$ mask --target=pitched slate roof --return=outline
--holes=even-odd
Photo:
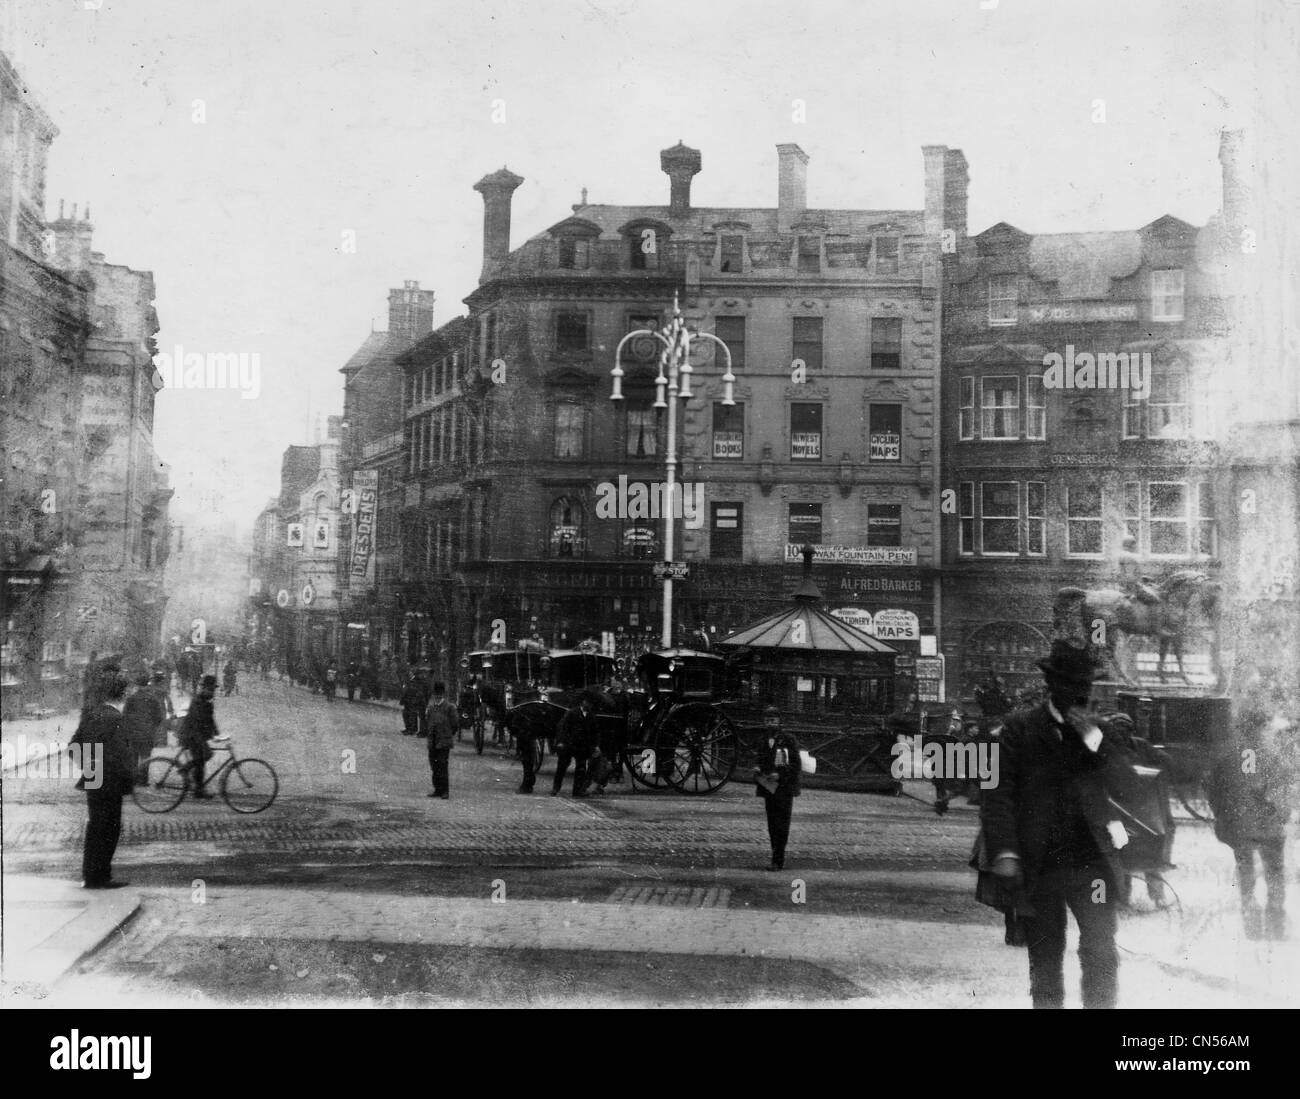
[[[662,222],[683,239],[698,239],[721,223],[736,222],[748,224],[750,233],[759,236],[779,236],[777,208],[735,208],[691,207],[684,216],[673,216],[668,206],[579,205],[569,217],[530,238],[529,242],[547,240],[552,230],[565,222],[580,219],[600,228],[602,239],[617,239],[623,226],[631,222],[646,220]],[[894,225],[908,231],[920,232],[923,215],[922,210],[850,210],[806,209],[795,218],[795,223],[823,224],[829,234],[845,234],[858,238],[870,235],[877,226]]]

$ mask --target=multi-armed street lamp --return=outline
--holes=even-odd
[[[664,329],[638,329],[625,335],[616,348],[611,400],[623,400],[621,354],[628,341],[638,338],[653,337],[663,345],[660,355],[654,409],[667,408],[666,479],[661,501],[665,527],[663,546],[664,583],[661,643],[664,649],[672,648],[672,627],[674,514],[678,492],[676,483],[677,447],[676,439],[677,399],[686,400],[693,396],[690,386],[692,341],[707,340],[716,344],[725,356],[726,370],[723,376],[724,392],[722,403],[727,406],[734,406],[733,385],[735,379],[729,350],[724,342],[713,334],[690,329],[687,325],[675,293],[671,319]]]

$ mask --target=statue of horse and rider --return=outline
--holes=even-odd
[[[1159,646],[1157,672],[1164,680],[1166,655],[1172,650],[1177,662],[1179,678],[1188,683],[1184,658],[1185,645],[1197,626],[1209,627],[1211,674],[1218,678],[1219,664],[1217,622],[1222,585],[1206,573],[1195,569],[1178,569],[1157,583],[1145,578],[1125,586],[1087,590],[1076,587],[1061,587],[1053,603],[1056,635],[1069,636],[1080,630],[1084,641],[1102,649],[1121,680],[1128,685],[1135,685],[1135,679],[1116,657],[1116,647],[1120,634],[1156,639]]]

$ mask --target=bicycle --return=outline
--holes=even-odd
[[[243,814],[261,813],[272,804],[278,794],[278,777],[270,764],[263,760],[250,757],[236,759],[230,739],[222,737],[210,742],[215,752],[228,752],[228,757],[204,778],[202,786],[205,790],[210,783],[219,782],[221,796],[233,811]],[[144,782],[135,786],[132,792],[133,799],[142,811],[153,814],[169,812],[177,806],[191,790],[193,763],[188,750],[182,750],[176,757],[154,756],[147,761]]]

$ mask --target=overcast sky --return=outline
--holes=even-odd
[[[777,142],[797,141],[807,153],[810,207],[921,208],[921,145],[959,146],[971,163],[970,231],[1006,220],[1032,232],[1135,228],[1167,213],[1201,224],[1220,207],[1218,130],[1250,122],[1260,88],[1279,77],[1254,71],[1252,0],[1001,0],[988,11],[976,0],[803,1],[631,0],[101,0],[0,0],[11,5],[8,49],[61,131],[53,148],[46,200],[52,218],[61,199],[91,205],[96,247],[111,261],[155,272],[161,350],[259,353],[262,395],[249,401],[234,392],[164,391],[157,404],[156,449],[173,466],[177,511],[190,511],[199,492],[220,491],[227,519],[245,527],[278,485],[279,457],[287,444],[311,442],[310,423],[342,408],[340,366],[386,313],[387,289],[412,278],[437,292],[437,324],[452,318],[476,283],[481,257],[482,203],[471,184],[504,164],[527,180],[514,196],[513,246],[565,216],[585,185],[591,202],[667,204],[657,152],[681,139],[703,152],[692,196],[697,205],[775,205]],[[356,254],[340,251],[343,230],[356,232]],[[792,122],[792,99],[806,101],[806,123]],[[505,123],[492,122],[493,100],[505,100]],[[202,100],[207,122],[193,122],[194,100]],[[1094,122],[1096,99],[1105,100],[1105,123]]]

